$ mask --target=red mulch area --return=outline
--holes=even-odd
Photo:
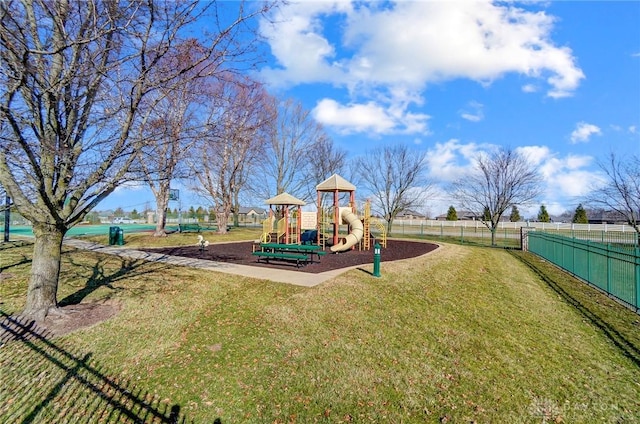
[[[327,254],[320,257],[320,262],[314,254],[314,263],[296,268],[295,262],[274,261],[268,264],[263,261],[258,262],[256,257],[251,255],[254,242],[240,242],[238,243],[231,243],[211,244],[202,252],[198,246],[186,246],[150,249],[144,249],[151,252],[184,257],[254,266],[293,270],[310,273],[319,273],[336,269],[373,263],[373,247],[370,251],[350,250],[345,252],[333,253],[326,247]],[[417,257],[436,249],[437,245],[429,243],[405,241],[401,240],[388,240],[387,247],[381,249],[381,262]]]

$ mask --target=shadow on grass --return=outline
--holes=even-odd
[[[120,280],[127,279],[153,273],[157,273],[159,271],[158,267],[144,267],[148,262],[136,259],[121,258],[120,268],[110,272],[105,269],[105,263],[113,261],[114,257],[107,258],[99,258],[91,270],[91,275],[87,279],[84,287],[60,300],[57,304],[61,307],[78,304],[93,292],[102,287],[107,287],[115,292],[120,289],[111,284]],[[81,268],[85,266],[81,263],[75,263],[70,255],[66,259],[76,268]],[[86,278],[81,276],[76,276],[79,278]]]
[[[586,284],[575,280],[575,284],[584,285],[586,289],[592,290],[593,294],[587,295],[583,298],[568,290],[570,283],[565,284],[561,283],[559,279],[554,279],[539,266],[535,262],[532,255],[521,252],[512,252],[512,255],[530,268],[534,272],[553,290],[563,299],[577,310],[581,315],[595,326],[627,357],[634,362],[636,366],[640,367],[640,344],[628,338],[620,329],[625,324],[621,322],[615,323],[613,319],[609,319],[603,312],[597,311],[597,307],[593,295],[600,296],[605,296]],[[633,312],[629,311],[622,305],[614,304],[613,308],[621,308],[624,314],[633,314]]]
[[[127,381],[120,381],[107,373],[91,360],[91,353],[74,353],[51,341],[49,332],[37,327],[33,322],[10,316],[0,310],[0,365],[3,375],[0,384],[0,415],[4,422],[22,423],[41,422],[130,422],[143,423],[147,422],[175,424],[189,422],[180,410],[180,405],[163,402],[159,396],[137,388]]]
[[[11,263],[8,265],[0,265],[0,273],[10,268],[18,266],[29,263],[31,263],[31,258],[21,253],[18,258],[11,258]],[[7,242],[0,243],[0,251],[8,251],[12,249],[24,247],[30,243],[19,241],[11,241]]]
[[[14,248],[22,247],[31,244],[25,241],[17,240],[19,241],[15,241],[1,242],[0,245],[0,251],[4,250],[8,250]]]

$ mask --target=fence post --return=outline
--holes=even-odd
[[[591,281],[591,244],[591,240],[587,240],[587,281]]]
[[[528,227],[520,227],[521,246],[521,250],[524,251],[529,251],[529,236],[531,229]]]
[[[640,310],[640,247],[636,246],[634,250],[635,250],[635,302],[636,311]]]
[[[606,290],[608,294],[611,294],[610,286],[612,270],[611,269],[611,246],[608,242],[607,245],[607,278],[606,285],[607,289]]]

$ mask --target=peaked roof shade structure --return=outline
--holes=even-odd
[[[282,216],[281,220],[283,223],[284,232],[280,235],[280,223],[278,226],[277,242],[288,244],[292,243],[296,244],[300,244],[301,213],[298,213],[295,218],[295,225],[290,228],[289,221],[289,206],[296,206],[299,212],[300,208],[300,207],[305,205],[305,202],[285,192],[266,200],[265,203],[270,205],[270,219],[274,216],[273,206],[275,205],[282,206]],[[280,238],[284,236],[282,240]]]
[[[333,228],[333,244],[334,246],[338,244],[338,235],[340,222],[339,201],[339,192],[349,192],[349,205],[354,213],[355,211],[355,193],[356,187],[342,177],[337,174],[334,174],[316,186],[317,196],[317,204],[322,205],[321,199],[322,197],[322,193],[333,193],[333,207],[334,211]],[[322,218],[322,212],[319,208],[318,213],[318,222],[321,222]],[[317,235],[320,237],[320,230]],[[318,238],[318,244],[320,243],[320,239]]]
[[[271,205],[294,205],[303,206],[307,204],[303,201],[285,192],[266,200],[265,203]]]
[[[355,186],[337,174],[333,174],[333,175],[322,182],[316,186],[316,190],[324,192],[343,191],[351,192],[356,190]]]

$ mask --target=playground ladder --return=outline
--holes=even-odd
[[[375,227],[380,231],[380,245],[385,248],[387,247],[387,234],[385,225],[382,223],[377,219],[376,218],[373,222]]]
[[[365,204],[364,212],[363,227],[364,232],[363,237],[363,250],[370,250],[371,246],[370,237],[370,230],[371,210],[370,203],[368,200]]]
[[[269,217],[262,221],[262,234],[260,239],[262,243],[267,243],[271,241],[271,235],[273,228],[273,217]]]

